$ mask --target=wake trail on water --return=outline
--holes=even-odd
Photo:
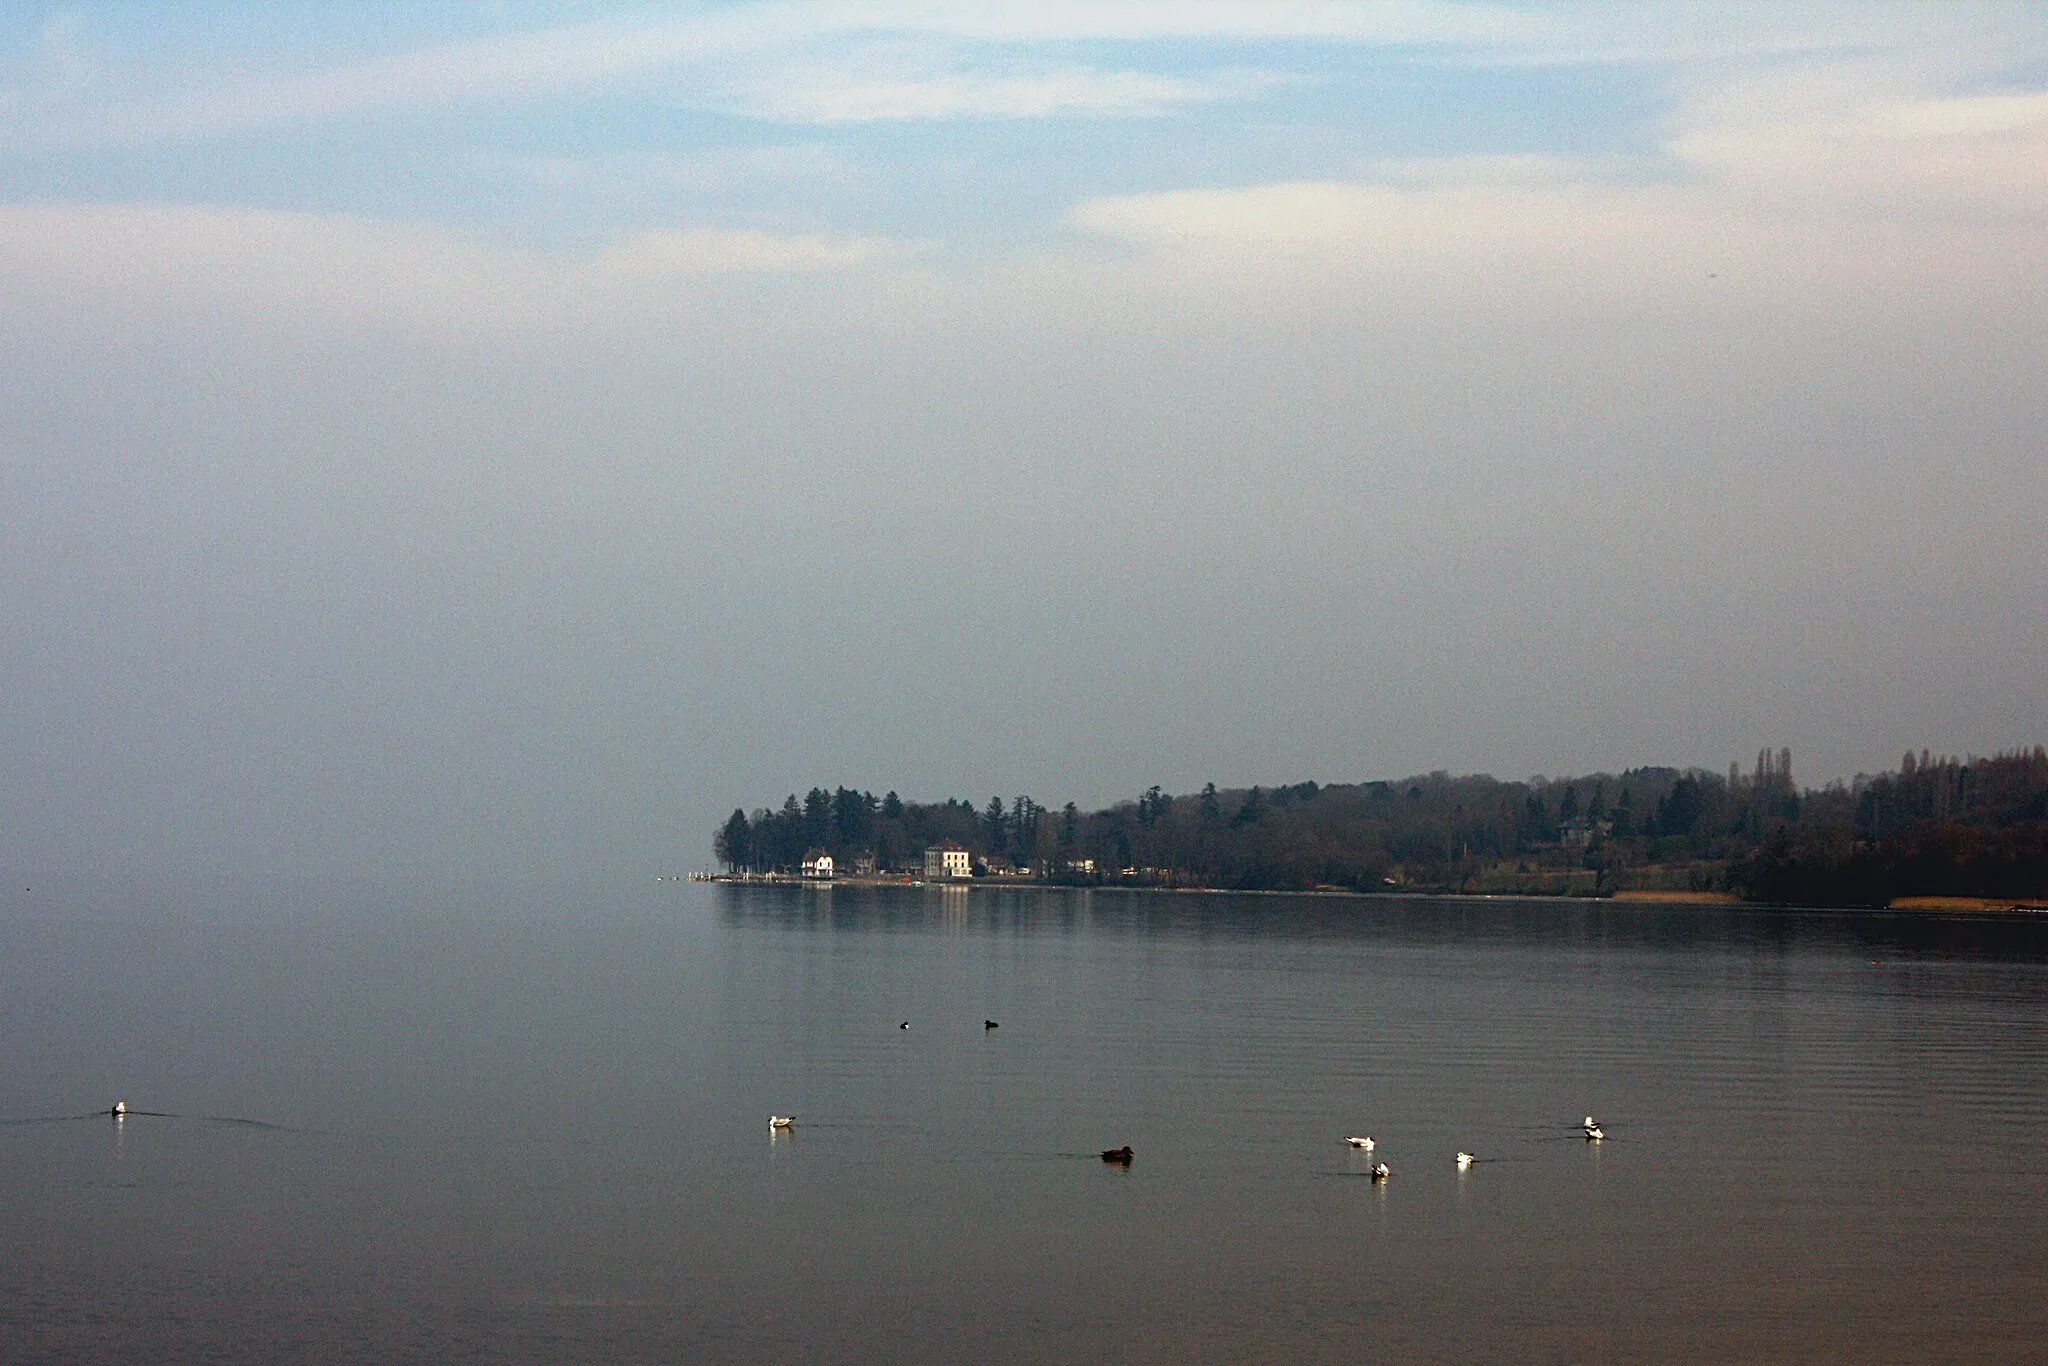
[[[160,1112],[129,1109],[117,1117],[103,1110],[80,1114],[0,1119],[0,1127],[7,1127],[145,1118],[160,1118],[248,1128],[264,1131],[284,1133],[298,1133],[303,1131],[285,1125],[243,1117],[203,1115],[189,1116],[174,1112]]]

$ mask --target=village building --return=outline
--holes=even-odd
[[[956,842],[947,841],[926,847],[923,856],[925,880],[968,879],[972,877],[972,861],[970,851]]]
[[[829,880],[836,876],[834,859],[829,853],[822,850],[814,849],[806,853],[801,864],[801,874],[804,879]]]
[[[1566,849],[1579,850],[1587,848],[1611,835],[1614,823],[1604,819],[1575,818],[1561,823],[1559,827],[1559,843]]]

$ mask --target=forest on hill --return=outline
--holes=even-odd
[[[734,870],[794,872],[809,850],[830,851],[842,871],[916,870],[925,846],[951,840],[970,850],[977,870],[1061,882],[1280,890],[1526,891],[1597,895],[1632,889],[1729,892],[1752,900],[1798,904],[1879,905],[1904,896],[1969,896],[2022,899],[2048,897],[2048,749],[2037,746],[1985,758],[1906,754],[1898,770],[1807,790],[1794,783],[1789,750],[1762,751],[1748,772],[1656,767],[1525,782],[1436,772],[1400,780],[1219,789],[1175,796],[1155,787],[1098,811],[1044,807],[1028,796],[919,803],[840,786],[788,797],[779,809],[736,810],[714,836],[717,858]]]

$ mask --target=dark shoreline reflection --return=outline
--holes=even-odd
[[[1603,948],[1668,952],[1799,952],[1897,958],[2009,963],[2048,963],[2048,915],[1792,908],[1741,904],[1659,903],[1554,899],[1162,893],[1119,889],[835,885],[797,886],[714,884],[720,918],[729,925],[848,932],[1086,933],[1204,940],[1260,937]]]

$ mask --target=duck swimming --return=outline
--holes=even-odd
[[[1132,1148],[1127,1145],[1122,1147],[1103,1151],[1100,1155],[1102,1160],[1106,1163],[1129,1166],[1134,1156]]]
[[[118,1100],[107,1113],[116,1119],[125,1118],[127,1111],[125,1100]]]
[[[1600,1141],[1605,1139],[1604,1131],[1592,1115],[1586,1115],[1583,1126],[1585,1136],[1588,1141]]]
[[[793,1116],[771,1114],[769,1121],[769,1127],[773,1130],[790,1130],[793,1126]]]
[[[1468,1169],[1476,1159],[1473,1154],[1460,1150],[1456,1155],[1457,1168],[1462,1171]]]
[[[1351,1146],[1369,1152],[1375,1150],[1375,1141],[1371,1136],[1347,1136],[1345,1141]]]
[[[1375,1164],[1370,1170],[1371,1179],[1375,1182],[1385,1181],[1390,1174],[1390,1168],[1383,1162]]]

